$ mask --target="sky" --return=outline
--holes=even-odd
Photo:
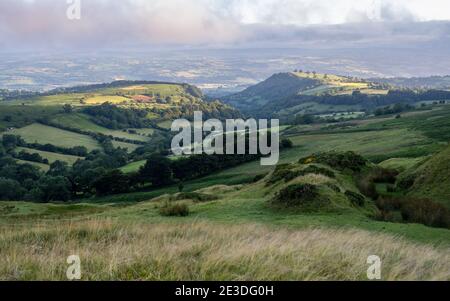
[[[228,47],[244,47],[249,45],[303,47],[352,47],[356,45],[389,45],[409,43],[447,43],[450,39],[450,1],[446,0],[230,0],[0,0],[0,49],[35,48],[93,48],[155,46]],[[80,1],[80,19],[68,19],[77,11],[72,8]]]

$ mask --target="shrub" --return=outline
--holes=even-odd
[[[407,190],[413,186],[415,182],[416,178],[417,177],[413,174],[409,174],[405,176],[400,178],[397,182],[396,185],[397,187],[403,190]]]
[[[396,182],[396,178],[398,175],[398,171],[389,169],[379,168],[380,167],[372,169],[368,176],[369,177],[371,178],[373,182],[378,183],[389,183],[393,184]]]
[[[379,195],[377,191],[375,183],[373,182],[371,178],[365,177],[363,177],[358,180],[357,181],[357,186],[360,192],[367,197],[369,197],[375,200],[379,197]]]
[[[189,212],[189,207],[185,204],[173,204],[167,203],[167,204],[163,206],[160,210],[160,214],[163,216],[172,217],[184,217],[189,215],[190,211]]]
[[[361,194],[350,191],[346,191],[345,194],[346,196],[353,205],[361,207],[363,206],[365,202],[365,198]]]
[[[381,197],[375,201],[376,206],[381,210],[387,212],[398,210],[402,209],[403,203],[403,199],[399,198],[391,197]]]
[[[288,207],[301,206],[306,205],[311,203],[319,196],[317,187],[315,185],[307,184],[295,184],[286,187],[277,193],[272,202],[278,204]]]
[[[336,169],[343,170],[348,169],[354,171],[359,171],[366,166],[368,161],[363,157],[353,152],[349,151],[350,152],[334,152],[320,153],[304,158],[300,159],[299,163],[305,164],[314,163],[320,163],[328,165]]]
[[[270,184],[275,183],[284,179],[288,176],[289,173],[293,173],[292,172],[290,169],[291,165],[289,164],[279,164],[281,165],[277,165],[268,182]]]
[[[289,139],[286,138],[281,140],[280,145],[282,149],[291,148],[293,147],[293,142]]]
[[[418,223],[433,227],[450,228],[450,211],[443,205],[432,201],[428,199],[412,199],[389,197],[381,197],[376,201],[376,205],[380,210],[380,219],[388,221],[392,221],[393,212],[400,212],[402,220],[409,223]]]
[[[331,189],[336,192],[340,193],[341,191],[340,187],[336,185],[331,183],[327,183],[326,185]]]
[[[308,174],[320,174],[331,178],[335,178],[335,173],[332,171],[325,168],[320,167],[313,165],[311,165],[306,168],[302,170],[289,170],[290,165],[280,165],[274,172],[271,177],[268,183],[275,183],[282,180],[288,182],[298,177],[307,175]]]
[[[401,210],[401,214],[404,221],[409,222],[416,223],[420,223],[424,224],[428,226],[437,227],[450,228],[450,211],[443,205],[432,201],[427,199],[412,199],[414,200],[404,201]]]
[[[266,174],[260,174],[258,175],[257,175],[253,178],[252,182],[254,183],[258,182],[266,177]]]

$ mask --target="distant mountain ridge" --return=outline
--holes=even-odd
[[[450,74],[445,76],[416,77],[407,78],[405,77],[381,78],[373,78],[368,80],[376,82],[388,84],[398,87],[405,88],[416,89],[414,88],[437,89],[450,89]]]

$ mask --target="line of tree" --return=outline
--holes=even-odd
[[[272,116],[273,112],[277,112],[283,109],[293,107],[305,103],[314,102],[327,105],[359,105],[366,110],[373,110],[379,107],[391,105],[399,103],[402,104],[414,104],[423,101],[446,101],[450,100],[450,91],[436,90],[428,90],[424,91],[420,90],[391,90],[385,95],[369,95],[356,91],[350,95],[322,95],[318,96],[314,95],[297,95],[288,97],[279,101],[270,102],[258,111],[258,116]]]

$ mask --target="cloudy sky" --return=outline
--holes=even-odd
[[[383,44],[443,42],[450,40],[450,1],[446,0],[233,0],[79,0],[81,4],[81,20],[71,20],[67,17],[68,3],[78,0],[0,0],[0,48],[27,48],[120,47],[177,45],[198,47],[203,46],[217,47],[224,46],[265,45],[267,46],[280,45],[301,47],[335,45],[344,47],[359,44]]]

